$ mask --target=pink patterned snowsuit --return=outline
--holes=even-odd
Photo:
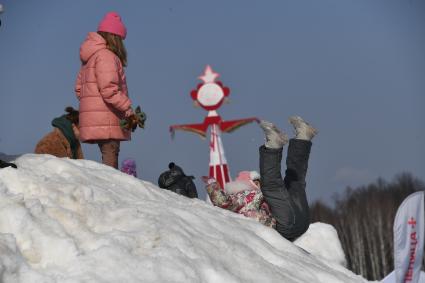
[[[218,182],[213,182],[207,185],[206,189],[211,201],[214,205],[243,215],[247,217],[255,219],[266,226],[274,228],[276,224],[276,220],[272,216],[269,208],[263,197],[261,190],[247,182],[235,181],[228,184],[231,185],[235,185],[240,188],[235,191],[236,192],[229,193],[222,190]]]

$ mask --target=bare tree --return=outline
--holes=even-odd
[[[424,183],[408,173],[403,173],[396,176],[392,182],[388,183],[384,179],[379,179],[375,182],[365,186],[361,186],[355,189],[347,187],[343,195],[336,195],[333,209],[319,200],[311,205],[311,222],[319,221],[333,225],[336,229],[346,256],[348,268],[370,280],[380,280],[393,270],[393,223],[397,209],[403,200],[412,193],[425,188]]]

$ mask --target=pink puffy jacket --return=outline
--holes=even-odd
[[[80,48],[80,58],[83,63],[78,75],[75,87],[75,91],[80,103],[79,109],[80,113],[79,120],[80,140],[84,142],[95,142],[101,140],[130,140],[130,131],[123,130],[120,126],[120,119],[124,118],[125,112],[129,110],[131,106],[131,102],[127,94],[127,90],[126,79],[121,61],[115,54],[106,47],[106,41],[100,35],[95,32],[90,32]]]

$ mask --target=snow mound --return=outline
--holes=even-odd
[[[306,250],[312,254],[323,259],[328,262],[332,262],[346,267],[346,260],[345,255],[338,237],[336,229],[331,225],[323,223],[318,222],[310,225],[309,229],[300,237],[294,242],[296,245]]]
[[[212,206],[200,200],[185,198],[93,161],[61,159],[48,155],[25,154],[17,159],[18,170],[7,168],[0,170],[0,282],[221,282],[346,282],[368,282],[330,259],[324,252],[317,252],[323,248],[333,252],[332,243],[340,245],[333,235],[326,239],[316,240],[307,233],[299,244],[303,249],[284,239],[275,231],[247,218]],[[313,234],[325,234],[329,227],[314,225]]]

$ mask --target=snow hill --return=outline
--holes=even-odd
[[[48,155],[26,154],[16,160],[19,169],[7,168],[0,170],[0,282],[228,282],[321,282],[325,283],[342,282],[368,282],[343,267],[344,256],[335,231],[331,226],[319,223],[313,224],[307,233],[294,244],[284,239],[275,231],[247,218],[212,206],[200,200],[191,200],[161,189],[150,183],[135,178],[93,161],[61,159]]]

